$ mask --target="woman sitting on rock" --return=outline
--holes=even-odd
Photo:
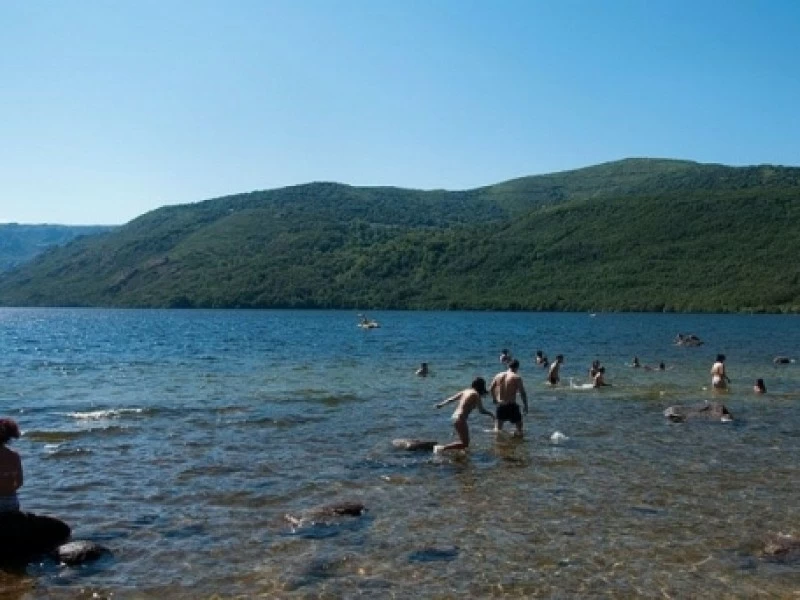
[[[19,510],[19,504],[16,491],[23,485],[23,471],[20,458],[17,453],[5,446],[11,438],[19,438],[20,432],[16,422],[10,419],[0,419],[0,512],[10,512]]]

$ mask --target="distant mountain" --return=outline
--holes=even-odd
[[[426,191],[316,183],[226,197],[154,210],[105,235],[80,238],[62,247],[49,249],[31,262],[0,277],[0,303],[7,305],[162,307],[255,307],[549,310],[740,311],[800,312],[800,274],[795,253],[800,244],[800,168],[771,166],[732,167],[673,160],[629,159],[571,171],[522,178],[468,191]]]
[[[0,224],[0,271],[8,270],[30,260],[49,247],[63,245],[79,236],[90,235],[111,231],[115,227],[105,226],[71,226],[42,224],[30,225],[11,223],[9,224]]]

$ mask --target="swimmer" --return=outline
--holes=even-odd
[[[767,390],[766,389],[764,380],[762,378],[758,378],[760,379],[757,379],[754,385],[754,392],[758,394],[765,394]]]
[[[19,438],[20,432],[16,422],[10,419],[0,419],[0,512],[12,512],[19,511],[19,503],[16,491],[23,485],[23,470],[20,458],[17,453],[5,445],[13,438]]]
[[[563,364],[564,358],[562,354],[557,355],[555,360],[550,366],[548,373],[547,379],[547,383],[551,385],[557,385],[560,380],[560,366]]]
[[[511,362],[512,358],[508,349],[503,349],[502,351],[499,359],[501,363],[506,364],[506,365]]]
[[[485,379],[478,377],[473,380],[470,388],[464,390],[435,405],[437,409],[453,402],[458,402],[457,406],[452,416],[453,425],[460,441],[444,445],[434,445],[434,452],[438,453],[450,450],[460,450],[469,448],[469,431],[467,420],[470,413],[476,409],[481,413],[490,416],[494,420],[494,415],[482,406],[481,397],[487,394]]]
[[[426,362],[422,362],[420,366],[416,371],[416,375],[422,377],[426,377],[429,373],[428,365]]]
[[[493,401],[497,405],[495,427],[495,431],[501,431],[505,420],[510,422],[516,426],[516,435],[522,436],[523,430],[522,415],[516,400],[517,394],[521,398],[526,415],[528,411],[527,396],[522,379],[517,372],[520,366],[518,360],[514,359],[509,363],[508,370],[496,375],[489,386]]]
[[[534,357],[535,364],[544,368],[548,367],[549,362],[547,356],[543,354],[543,350],[537,350],[535,354],[535,359]]]
[[[588,372],[590,378],[593,379],[601,367],[601,364],[599,360],[593,360],[590,368]]]
[[[726,358],[724,354],[718,354],[710,372],[712,376],[712,387],[716,390],[726,390],[730,380],[726,373],[724,362]]]
[[[600,367],[594,377],[593,380],[592,387],[597,388],[607,386],[611,386],[611,384],[606,382],[604,378],[605,371],[605,367]]]
[[[639,360],[637,356],[634,356],[631,365],[632,367],[637,368],[641,367],[640,361]]]

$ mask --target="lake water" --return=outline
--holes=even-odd
[[[800,532],[800,363],[773,366],[774,355],[800,356],[800,316],[418,312],[375,312],[381,329],[359,330],[354,311],[154,311],[0,309],[0,413],[18,420],[24,436],[11,444],[23,457],[27,480],[20,494],[23,510],[60,517],[72,526],[75,538],[95,540],[113,550],[113,556],[76,569],[45,562],[31,565],[25,575],[0,573],[1,598],[145,597],[396,598],[613,597],[788,597],[800,593],[800,564],[764,561],[757,552],[766,534]],[[437,411],[432,405],[468,385],[475,374],[489,378],[502,369],[497,357],[504,347],[520,358],[531,405],[524,441],[489,433],[490,419],[474,413],[469,419],[474,443],[468,454],[409,453],[392,448],[393,438],[452,439],[451,406]],[[586,391],[544,385],[544,371],[531,361],[536,349],[566,356],[561,379],[583,382],[592,359],[599,358],[613,387]],[[670,423],[662,416],[665,407],[722,398],[736,418],[735,423]],[[337,501],[362,501],[369,510],[364,517],[293,528],[283,516]],[[732,390],[716,397],[709,389],[709,370],[717,352],[726,354]],[[672,344],[678,332],[695,333],[707,343],[695,349]],[[645,364],[667,363],[667,372],[627,367],[635,354]],[[752,394],[756,377],[765,378],[768,395]],[[413,375],[422,360],[431,364],[428,379]],[[555,430],[570,438],[557,444],[549,440]]]

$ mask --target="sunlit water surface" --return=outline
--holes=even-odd
[[[800,594],[800,565],[766,561],[758,555],[763,538],[771,533],[800,533],[800,364],[772,365],[774,355],[800,355],[800,322],[796,316],[405,312],[374,313],[381,329],[357,329],[355,313],[342,311],[144,311],[0,309],[0,413],[18,419],[24,436],[12,444],[22,455],[27,476],[20,498],[25,510],[60,517],[72,526],[75,538],[95,540],[113,550],[113,556],[76,569],[45,562],[31,565],[25,574],[0,573],[1,598],[143,597],[396,598],[515,597],[785,597]],[[432,405],[468,385],[475,374],[489,378],[500,369],[498,354],[505,346],[519,357],[531,404],[524,441],[489,433],[490,420],[476,413],[469,419],[474,443],[468,454],[434,455],[393,450],[394,437],[451,440],[450,407],[437,411]],[[666,406],[722,399],[737,418],[734,423],[669,423],[662,414]],[[364,502],[366,516],[294,529],[283,516],[336,501]],[[549,388],[532,360],[535,349],[566,355],[562,387]],[[722,397],[707,390],[710,365],[718,352],[725,353],[733,388]],[[567,381],[582,383],[593,358],[605,364],[612,387],[600,390],[571,390]],[[707,342],[699,348],[676,347],[671,341],[678,332],[695,333]],[[665,373],[628,367],[634,354],[645,364],[667,363]],[[413,374],[421,361],[429,362],[433,375],[422,380]],[[756,377],[766,379],[767,396],[752,394]],[[556,444],[549,437],[557,430],[569,438]]]

